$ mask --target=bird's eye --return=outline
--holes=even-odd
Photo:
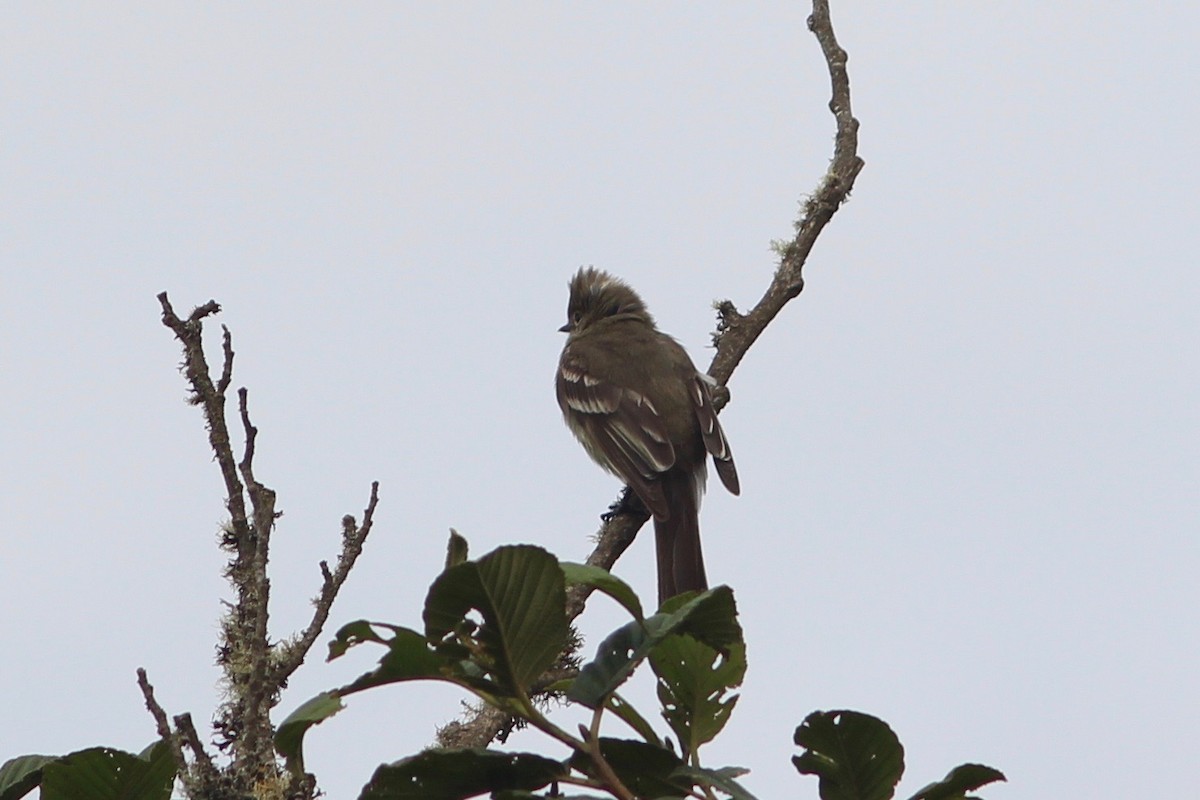
[[[577,310],[571,313],[571,320],[572,324],[578,324],[581,319],[582,313]]]

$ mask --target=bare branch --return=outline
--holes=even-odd
[[[245,443],[243,456],[239,464],[239,468],[246,483],[252,487],[257,483],[253,476],[253,460],[258,429],[251,423],[248,412],[248,390],[243,387],[238,389],[239,407],[239,413],[243,426],[245,437]]]
[[[239,409],[247,440],[241,464],[235,462],[226,417],[226,392],[231,382],[234,356],[229,329],[223,329],[223,364],[220,377],[214,385],[203,347],[203,319],[221,310],[214,300],[194,309],[185,322],[178,317],[164,292],[159,295],[164,325],[170,328],[183,345],[185,374],[192,391],[191,402],[202,407],[208,428],[210,446],[221,470],[227,493],[226,505],[231,515],[225,544],[236,551],[226,572],[239,597],[222,625],[224,639],[219,648],[219,660],[229,687],[229,698],[221,707],[213,724],[224,737],[223,746],[234,746],[234,782],[248,787],[277,768],[271,740],[270,708],[277,702],[279,686],[270,682],[270,647],[267,634],[270,583],[266,577],[269,537],[276,517],[274,492],[257,481],[252,470],[256,431],[248,417],[245,389],[239,391]],[[207,757],[196,754],[201,769]],[[252,516],[247,513],[247,495],[252,509]]]
[[[227,326],[222,325],[223,337],[223,365],[221,378],[219,379],[217,387],[218,391],[223,397],[231,382],[234,357],[234,353],[231,342],[231,333]]]
[[[137,672],[138,684],[142,692],[147,708],[155,719],[158,735],[168,744],[176,763],[178,776],[185,786],[189,797],[200,797],[209,796],[203,788],[214,785],[219,780],[219,774],[211,758],[204,748],[194,727],[190,714],[186,713],[173,717],[177,732],[172,732],[165,712],[154,696],[154,690],[148,681],[146,669],[138,667]],[[194,764],[190,765],[185,756],[181,742],[194,753]]]
[[[763,296],[750,312],[742,316],[728,300],[718,304],[718,332],[713,339],[718,349],[707,372],[724,385],[753,343],[788,302],[800,294],[804,286],[802,270],[817,238],[851,192],[855,180],[865,163],[857,154],[857,135],[859,124],[852,114],[849,81],[846,69],[847,54],[838,44],[830,21],[828,0],[814,0],[808,26],[820,44],[831,78],[832,96],[829,106],[835,117],[836,127],[834,153],[826,174],[805,204],[800,218],[795,224],[796,235],[782,250],[780,263],[772,281]]]
[[[280,646],[275,682],[280,685],[302,664],[324,627],[335,599],[360,554],[373,525],[373,518],[378,502],[378,481],[372,483],[369,501],[363,513],[363,524],[358,526],[353,516],[348,515],[343,518],[342,547],[335,570],[331,572],[326,561],[320,562],[322,585],[319,595],[314,601],[315,610],[312,620],[302,633],[291,641]]]
[[[211,300],[206,303],[193,309],[188,319],[188,323],[195,323],[200,321],[205,317],[219,313],[221,309],[220,305],[214,300]],[[165,292],[160,296],[160,300],[165,299]]]
[[[280,685],[274,682],[269,665],[271,648],[268,639],[268,628],[270,584],[267,574],[270,537],[277,515],[275,509],[276,493],[255,479],[253,464],[258,429],[251,423],[248,410],[248,392],[244,387],[238,389],[238,406],[245,437],[243,456],[238,466],[247,487],[252,509],[251,546],[246,560],[240,554],[235,576],[239,591],[238,612],[243,616],[245,625],[242,649],[250,667],[240,677],[243,682],[240,697],[240,714],[242,741],[240,756],[258,764],[274,763],[269,712],[275,703]]]
[[[158,296],[163,312],[163,321],[183,344],[185,374],[192,392],[190,401],[204,409],[210,445],[224,477],[230,518],[223,544],[234,553],[225,573],[238,594],[222,624],[223,639],[218,646],[218,660],[224,672],[228,693],[213,723],[220,737],[218,748],[232,750],[233,762],[224,774],[213,765],[188,715],[175,716],[176,733],[172,734],[164,712],[154,702],[148,687],[143,690],[160,729],[167,732],[187,781],[227,780],[247,791],[267,779],[279,778],[278,765],[273,747],[270,713],[290,675],[300,666],[327,621],[331,605],[359,554],[370,530],[378,498],[378,483],[374,484],[361,528],[348,516],[344,522],[342,550],[335,571],[322,563],[323,584],[311,624],[291,643],[272,646],[268,637],[270,586],[267,571],[271,536],[277,517],[275,491],[258,481],[254,467],[258,430],[249,417],[247,389],[238,389],[238,413],[245,437],[241,461],[235,461],[226,418],[226,393],[232,383],[234,356],[230,331],[222,325],[223,362],[220,376],[214,385],[203,349],[203,319],[221,310],[215,300],[197,308],[185,320],[179,319],[164,292]],[[190,774],[183,759],[184,745],[195,753]],[[316,786],[309,786],[295,796],[311,796]]]
[[[243,487],[238,477],[225,418],[224,391],[213,384],[203,350],[201,321],[205,317],[220,311],[220,306],[213,300],[193,310],[186,322],[177,317],[165,293],[157,295],[163,310],[162,323],[171,329],[183,345],[185,375],[193,391],[192,403],[202,406],[208,424],[209,442],[222,473],[226,488],[227,497],[226,504],[231,516],[231,524],[239,542],[239,548],[244,547],[249,538],[249,530],[243,494]]]
[[[176,763],[177,773],[186,785],[190,780],[190,770],[189,765],[183,753],[179,736],[172,732],[165,710],[160,705],[155,698],[153,686],[149,684],[146,670],[140,666],[136,672],[138,685],[142,693],[147,708],[155,720],[157,732],[160,738],[168,744]]]
[[[485,747],[492,741],[498,738],[503,742],[514,727],[515,718],[489,705],[481,704],[467,707],[467,719],[463,721],[453,721],[438,730],[436,735],[438,746],[448,748],[472,748]]]
[[[195,728],[190,713],[185,713],[173,717],[177,729],[184,742],[194,754],[196,766],[202,783],[210,785],[218,780],[218,772],[211,758],[204,748]]]
[[[832,99],[830,103],[837,125],[834,154],[829,167],[819,186],[805,205],[801,218],[795,223],[796,235],[783,249],[780,264],[765,294],[750,312],[742,316],[729,300],[718,304],[718,334],[713,338],[717,351],[707,372],[721,384],[714,393],[714,403],[719,409],[728,402],[728,391],[724,386],[748,350],[787,302],[797,296],[803,288],[802,268],[819,234],[848,196],[864,163],[857,155],[858,122],[851,114],[849,82],[846,70],[847,55],[837,43],[830,20],[827,0],[815,0],[808,24],[821,46],[832,81]],[[650,515],[623,510],[608,517],[597,534],[597,544],[586,562],[609,570],[632,542]],[[576,587],[569,596],[568,609],[572,619],[580,613],[591,590],[586,587]],[[619,500],[613,507],[622,508]]]

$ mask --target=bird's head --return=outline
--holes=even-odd
[[[567,313],[567,324],[560,328],[561,332],[574,333],[581,332],[604,320],[617,317],[641,319],[653,327],[654,321],[638,294],[627,284],[621,280],[593,267],[581,268],[569,282],[569,299]]]

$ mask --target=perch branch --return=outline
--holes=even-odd
[[[707,372],[722,385],[716,404],[722,407],[727,401],[727,391],[723,388],[746,353],[769,324],[789,301],[799,295],[803,288],[802,269],[818,236],[848,196],[864,163],[857,153],[858,122],[851,113],[849,80],[846,70],[847,54],[838,44],[830,21],[828,0],[814,0],[808,26],[820,44],[831,79],[832,97],[829,106],[834,115],[837,129],[833,157],[826,173],[804,207],[802,215],[795,224],[795,236],[782,250],[780,263],[767,290],[751,311],[743,315],[727,300],[718,305],[719,321],[714,341],[717,350]],[[621,511],[608,517],[598,533],[596,546],[586,562],[609,570],[631,543],[650,515],[640,512]],[[572,619],[580,612],[590,590],[580,587],[570,597]]]
[[[832,95],[829,106],[836,123],[834,151],[829,167],[813,193],[804,204],[791,241],[781,248],[780,263],[764,295],[748,313],[742,315],[729,300],[718,304],[718,330],[714,337],[716,353],[707,372],[722,385],[715,405],[722,408],[729,397],[723,388],[748,350],[787,303],[801,293],[804,283],[801,271],[819,235],[848,196],[865,162],[857,154],[858,121],[852,115],[846,53],[838,44],[830,18],[828,0],[813,0],[813,11],[806,23],[821,47],[831,81]],[[595,536],[597,542],[586,563],[611,570],[650,516],[643,511],[624,508],[618,500]],[[489,708],[480,708],[463,722],[453,723],[457,746],[484,747],[510,724],[505,716]],[[568,593],[567,608],[571,620],[580,614],[592,589],[577,586]]]

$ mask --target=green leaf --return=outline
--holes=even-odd
[[[595,709],[625,681],[637,666],[662,641],[673,634],[688,634],[723,653],[729,653],[731,647],[742,642],[742,631],[736,619],[736,607],[731,589],[723,586],[702,593],[674,598],[664,605],[661,611],[641,623],[634,621],[616,630],[600,644],[596,657],[583,667],[568,692],[568,698]]]
[[[329,645],[329,653],[326,660],[331,661],[340,657],[352,647],[367,642],[387,644],[388,640],[382,637],[374,631],[376,627],[388,629],[394,632],[402,629],[383,623],[377,623],[364,620],[357,620],[341,627]]]
[[[660,608],[658,615],[666,614],[679,620],[670,622],[672,628],[671,633],[686,634],[713,647],[724,654],[730,645],[743,642],[743,632],[737,620],[737,611],[732,590],[727,586],[719,586],[701,593],[687,593],[670,598]]]
[[[562,763],[533,754],[503,752],[479,749],[433,749],[378,768],[359,796],[359,800],[457,800],[488,792],[508,790],[537,790],[569,773]]]
[[[686,775],[693,779],[697,784],[714,788],[728,795],[734,800],[755,800],[757,799],[734,779],[750,772],[744,768],[728,767],[717,769],[709,769],[687,765],[676,771],[681,775]]]
[[[163,741],[150,749],[147,757],[142,757],[116,749],[99,747],[79,751],[43,764],[40,782],[42,800],[77,800],[82,797],[91,800],[169,800],[176,772],[176,763],[169,747]]]
[[[727,656],[690,636],[676,635],[665,638],[650,654],[650,663],[658,678],[657,693],[663,708],[663,716],[677,736],[685,758],[697,751],[701,745],[713,739],[725,726],[738,699],[738,695],[729,695],[730,690],[741,685],[746,669],[745,646],[739,643],[732,645]]]
[[[337,690],[337,694],[342,697],[372,687],[410,680],[429,679],[456,680],[462,672],[460,663],[457,659],[435,652],[424,635],[410,629],[390,625],[393,635],[391,639],[375,638],[389,648],[376,669],[361,676],[349,685]]]
[[[657,798],[681,798],[687,796],[694,784],[691,778],[683,773],[684,764],[677,755],[662,747],[655,746],[641,741],[601,737],[599,741],[602,756],[625,786],[638,797]],[[601,779],[590,756],[576,751],[570,759],[571,766],[590,777]]]
[[[557,793],[553,794],[542,794],[521,790],[506,790],[491,794],[492,800],[612,800],[612,795],[608,794],[602,796],[598,795],[568,794]]]
[[[661,747],[665,745],[657,733],[645,718],[638,712],[636,708],[623,699],[620,694],[614,692],[609,696],[606,707],[639,734],[648,743]]]
[[[1005,776],[998,770],[981,764],[964,764],[954,768],[943,780],[926,785],[910,800],[970,800],[966,793],[997,781],[1006,781]]]
[[[472,661],[491,677],[501,694],[524,694],[535,680],[554,663],[567,640],[568,628],[565,613],[565,587],[563,573],[556,558],[537,546],[521,545],[500,547],[475,562],[464,562],[443,572],[433,584],[427,597],[424,614],[427,638],[443,653],[458,656],[469,652]],[[482,625],[467,616],[474,610],[482,617]]]
[[[467,561],[469,553],[468,541],[458,533],[455,529],[451,528],[447,549],[445,569],[451,568]]]
[[[339,697],[332,692],[323,692],[305,702],[288,716],[279,726],[274,738],[276,751],[285,758],[289,770],[296,774],[303,774],[304,769],[302,745],[304,736],[309,728],[334,715],[344,707]]]
[[[644,617],[643,611],[639,598],[630,586],[607,570],[591,565],[569,562],[561,562],[567,585],[583,585],[592,587],[611,597],[626,609],[636,619],[641,621]]]
[[[330,647],[331,653],[341,656],[349,647],[368,641],[382,644],[388,648],[376,668],[338,690],[322,693],[310,699],[290,714],[279,727],[274,739],[276,750],[286,759],[289,770],[303,772],[303,738],[311,727],[334,715],[343,708],[342,697],[382,685],[415,680],[443,680],[468,688],[487,701],[505,710],[511,710],[503,698],[495,695],[495,685],[484,678],[482,671],[470,662],[435,651],[424,635],[407,628],[360,620],[342,627]],[[391,631],[391,639],[380,635],[377,629]]]
[[[800,774],[812,774],[819,776],[819,792],[822,800],[890,800],[903,773],[903,748],[895,734],[881,719],[854,711],[838,710],[827,712],[812,712],[795,731],[794,742],[807,750],[792,760]]]
[[[0,765],[0,800],[17,800],[32,791],[41,781],[43,766],[59,759],[54,756],[26,755],[13,758]]]

